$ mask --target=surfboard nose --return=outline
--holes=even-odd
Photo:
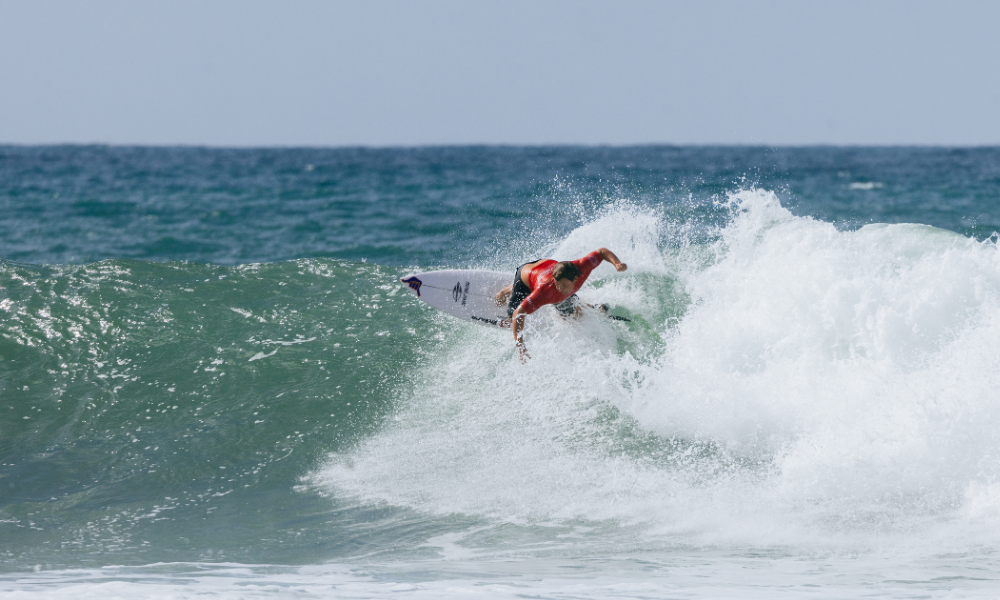
[[[401,278],[400,282],[405,284],[416,293],[417,297],[421,297],[421,287],[423,283],[419,277],[413,276],[409,276],[411,277]]]

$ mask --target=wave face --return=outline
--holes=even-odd
[[[80,556],[112,555],[100,561],[145,562],[223,557],[262,561],[301,556],[302,548],[282,549],[290,524],[270,521],[284,509],[293,521],[304,508],[290,489],[320,454],[353,443],[376,430],[408,365],[417,364],[424,337],[438,330],[414,304],[399,302],[395,273],[373,265],[314,260],[232,267],[111,260],[80,267],[33,267],[0,262],[0,283],[7,295],[1,302],[0,357],[4,433],[2,442],[6,554],[14,564],[90,561]],[[243,518],[247,511],[264,513],[262,520]]]
[[[979,214],[933,198],[964,173],[994,168],[964,152],[802,150],[787,171],[793,193],[730,178],[750,163],[748,149],[497,149],[385,151],[368,167],[349,166],[365,151],[344,151],[340,167],[321,167],[313,151],[259,151],[253,164],[293,164],[304,156],[318,163],[302,177],[339,169],[399,196],[336,221],[325,212],[340,201],[315,197],[305,215],[327,228],[371,235],[362,255],[281,259],[312,242],[275,220],[272,240],[255,249],[239,232],[263,231],[281,196],[251,224],[218,225],[218,242],[231,257],[264,254],[264,262],[211,264],[215,250],[182,249],[203,262],[172,255],[102,257],[100,249],[124,247],[129,235],[155,244],[162,232],[137,214],[73,216],[60,226],[105,223],[93,246],[67,228],[66,248],[86,248],[100,260],[84,264],[0,262],[0,593],[16,597],[266,597],[270,595],[348,597],[461,597],[485,591],[496,597],[857,597],[995,596],[1000,540],[1000,352],[1000,252],[987,209],[988,178],[977,178],[962,192]],[[526,335],[531,361],[520,363],[508,333],[458,321],[419,303],[397,280],[409,271],[448,267],[507,269],[538,255],[572,259],[604,245],[630,264],[625,274],[602,265],[580,294],[632,321],[610,321],[593,312],[565,321],[546,308],[529,318]],[[84,162],[43,166],[24,197],[93,168]],[[194,160],[172,203],[213,185],[211,170]],[[23,237],[0,243],[19,260],[64,252]],[[440,214],[395,213],[408,192]],[[84,149],[120,157],[115,170],[153,149]],[[4,149],[26,161],[71,149]],[[197,151],[207,165],[230,164],[230,151]],[[8,192],[21,226],[35,217]],[[222,179],[243,191],[253,186],[230,170]],[[166,180],[140,189],[163,191],[178,178],[161,174]],[[479,198],[464,205],[443,188]],[[396,250],[422,246],[411,262]]]

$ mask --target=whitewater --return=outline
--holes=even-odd
[[[990,227],[961,232],[901,218],[836,220],[792,209],[780,186],[737,181],[721,192],[659,196],[619,183],[568,178],[564,173],[545,180],[557,202],[531,197],[535,208],[497,209],[487,217],[522,223],[518,241],[490,238],[461,266],[508,270],[537,254],[570,260],[604,245],[630,265],[624,274],[602,264],[580,294],[632,319],[625,324],[590,313],[567,321],[544,309],[529,319],[525,336],[532,360],[519,362],[509,333],[454,320],[412,299],[397,279],[415,269],[455,267],[426,249],[421,264],[395,261],[393,248],[363,260],[322,256],[280,261],[220,264],[121,257],[75,265],[0,261],[0,397],[3,408],[0,485],[0,598],[957,598],[1000,596],[1000,415],[995,394],[1000,385],[1000,251]],[[839,175],[840,163],[829,169],[842,194],[888,194]],[[380,216],[361,219],[377,230]]]

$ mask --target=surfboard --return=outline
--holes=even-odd
[[[506,306],[498,307],[495,302],[495,295],[513,282],[513,273],[508,273],[480,270],[444,270],[414,274],[400,279],[416,297],[431,306],[448,314],[486,326],[506,328],[510,327]]]
[[[511,324],[507,314],[507,306],[498,307],[495,302],[495,296],[502,289],[513,283],[513,274],[493,271],[477,270],[443,270],[430,272],[418,273],[402,278],[401,282],[407,286],[416,297],[435,308],[458,318],[493,327],[510,328]],[[603,312],[607,318],[618,321],[631,322],[629,318],[607,314],[607,305],[603,305]]]

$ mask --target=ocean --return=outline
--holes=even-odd
[[[0,146],[0,599],[85,598],[573,598],[997,598],[1000,592],[1000,148],[508,147],[238,149],[82,146]],[[513,269],[540,256],[572,260],[603,245],[630,266],[623,274],[604,264],[591,275],[580,296],[632,321],[610,321],[593,312],[565,321],[547,307],[529,318],[525,336],[532,360],[519,362],[509,332],[455,320],[420,303],[398,280],[409,273],[444,268]]]

